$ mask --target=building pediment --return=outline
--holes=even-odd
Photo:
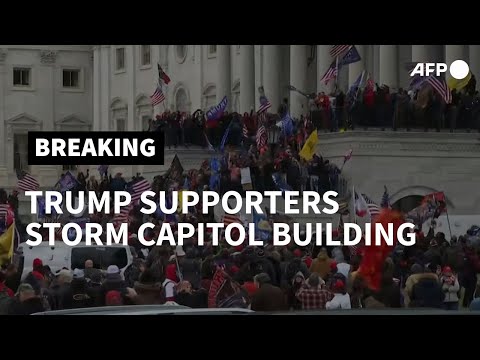
[[[83,120],[72,114],[65,117],[56,121],[55,124],[58,126],[88,126],[90,125],[87,121]]]
[[[42,122],[33,116],[26,113],[22,113],[6,121],[7,124],[11,126],[40,126]]]

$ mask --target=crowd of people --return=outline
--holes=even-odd
[[[5,264],[0,272],[0,314],[29,314],[42,311],[103,306],[157,304],[173,303],[194,308],[248,307],[255,311],[327,310],[370,308],[434,308],[450,310],[465,308],[480,309],[480,299],[476,299],[480,264],[477,234],[447,239],[443,233],[434,233],[433,227],[427,235],[418,230],[416,244],[411,247],[394,246],[383,265],[380,288],[372,289],[359,272],[365,249],[349,247],[300,247],[293,243],[283,247],[275,247],[267,235],[261,247],[229,246],[222,235],[218,246],[214,247],[211,233],[207,233],[204,247],[197,245],[197,232],[181,246],[173,247],[167,245],[146,247],[138,241],[139,226],[148,220],[156,226],[146,232],[145,239],[157,239],[162,223],[167,222],[175,229],[178,223],[187,222],[193,224],[221,221],[213,212],[202,214],[200,206],[185,214],[166,215],[158,211],[150,216],[143,215],[138,205],[130,209],[123,222],[128,222],[129,243],[134,259],[124,272],[114,263],[102,271],[93,259],[87,259],[83,265],[72,269],[66,267],[53,274],[45,259],[36,258],[32,264],[32,271],[24,276],[15,263]],[[253,111],[249,114],[225,113],[216,121],[208,123],[200,109],[191,115],[167,112],[150,121],[148,131],[165,131],[167,147],[198,145],[215,149],[198,169],[184,171],[178,160],[166,174],[156,176],[150,185],[153,192],[166,191],[168,203],[174,190],[186,189],[199,192],[213,190],[222,193],[232,190],[242,193],[246,190],[310,190],[322,193],[329,190],[341,191],[341,168],[316,154],[308,160],[298,155],[314,130],[325,128],[333,130],[357,125],[386,125],[394,117],[398,126],[415,122],[401,104],[410,104],[412,97],[401,90],[396,94],[390,94],[387,87],[358,91],[352,104],[352,94],[337,93],[334,99],[322,93],[310,101],[310,114],[292,120],[291,127],[286,132],[284,119],[288,114],[288,101],[283,101],[277,114],[263,114],[262,120],[267,129],[279,127],[278,138],[259,147],[258,138],[260,116]],[[74,191],[86,190],[111,192],[127,190],[136,182],[145,180],[139,173],[128,182],[120,172],[112,176],[105,168],[98,181],[95,175],[79,173]],[[17,212],[18,202],[17,193],[7,194],[3,189],[0,193],[0,204],[9,204],[18,220],[18,227],[22,225]],[[417,94],[417,102],[426,100],[428,105],[415,107],[425,116],[436,100],[432,92]],[[96,213],[90,216],[89,221],[104,224],[117,221],[114,215]],[[465,124],[466,103],[465,94],[457,98],[461,103],[458,118]],[[241,178],[242,169],[249,169],[251,183],[245,184]],[[340,227],[335,236],[343,236]]]
[[[86,260],[83,269],[63,269],[54,274],[39,258],[33,261],[33,270],[22,280],[13,263],[0,272],[0,314],[29,314],[42,311],[103,306],[159,304],[177,304],[195,308],[230,307],[248,307],[255,311],[319,310],[401,308],[430,308],[454,310],[465,307],[480,310],[477,275],[480,271],[480,261],[478,250],[466,236],[447,241],[442,233],[424,235],[418,231],[416,245],[408,248],[396,247],[384,263],[380,289],[369,289],[357,272],[362,260],[362,251],[352,255],[349,247],[319,248],[304,248],[291,244],[285,247],[275,247],[267,243],[262,247],[228,247],[224,243],[218,248],[197,246],[195,236],[183,246],[172,247],[166,246],[152,248],[146,257],[142,251],[136,252],[134,261],[122,278],[119,267],[111,264],[105,272],[96,269],[92,260]],[[131,235],[132,247],[136,248],[136,235]]]

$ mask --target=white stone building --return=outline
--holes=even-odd
[[[329,55],[330,45],[122,45],[22,46],[0,45],[0,151],[0,185],[9,189],[16,185],[15,168],[29,170],[45,189],[54,184],[63,167],[39,166],[29,168],[26,159],[26,134],[28,130],[145,130],[148,119],[165,109],[192,112],[199,108],[206,110],[226,95],[229,99],[229,110],[243,113],[258,105],[258,87],[263,85],[275,111],[283,98],[289,98],[291,113],[296,116],[306,111],[306,98],[298,93],[288,90],[289,84],[306,93],[329,91],[319,80],[333,60]],[[440,177],[452,185],[448,195],[453,203],[459,198],[455,208],[460,215],[478,210],[473,197],[461,200],[455,193],[475,188],[478,178],[469,173],[464,180],[461,169],[477,169],[480,158],[480,151],[475,137],[465,134],[454,137],[431,133],[429,137],[391,133],[390,142],[366,133],[350,134],[328,134],[327,138],[321,140],[320,150],[328,156],[339,157],[346,147],[362,148],[355,153],[357,164],[366,161],[360,168],[345,170],[355,172],[355,183],[361,182],[362,191],[376,197],[385,184],[396,183],[390,192],[406,196],[418,193],[420,188],[441,188],[428,180]],[[339,75],[339,84],[345,91],[363,70],[367,70],[378,84],[387,84],[392,88],[407,87],[409,80],[404,64],[413,61],[450,62],[457,59],[466,60],[475,76],[480,74],[480,45],[356,45],[363,60],[343,68]],[[157,62],[172,79],[168,87],[165,103],[153,109],[149,97],[153,93],[158,76]],[[197,166],[206,154],[195,150],[180,150],[179,154],[186,167]],[[121,168],[126,175],[139,171],[151,175],[163,169],[139,165],[133,168]],[[169,164],[174,153],[166,151],[165,164]],[[360,176],[367,165],[376,171],[368,171],[368,177]],[[419,167],[430,169],[424,177],[419,176]],[[394,161],[403,150],[407,151],[399,162]],[[442,146],[453,151],[449,153],[438,149]],[[412,145],[412,141],[426,143],[426,145]],[[380,139],[382,157],[377,153]],[[462,187],[453,186],[461,178]],[[443,170],[439,176],[436,171],[440,166]],[[389,170],[399,167],[399,172]]]

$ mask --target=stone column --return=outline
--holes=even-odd
[[[263,61],[264,65],[263,69],[264,73],[263,79],[264,85],[265,95],[270,102],[272,106],[270,110],[271,113],[277,113],[280,102],[280,45],[263,45],[264,53],[264,57]]]
[[[137,45],[127,45],[125,49],[125,56],[127,75],[127,99],[128,109],[126,129],[128,131],[136,131],[136,125],[139,121],[137,114],[137,109],[135,100],[136,94],[136,56]]]
[[[240,111],[243,115],[244,112],[250,112],[252,106],[255,110],[255,80],[254,45],[241,45],[240,52]]]
[[[100,131],[101,129],[101,76],[101,53],[100,46],[94,46],[93,61],[94,61],[93,68],[93,131]]]
[[[317,93],[324,91],[324,92],[328,93],[332,90],[333,86],[333,81],[326,85],[321,81],[321,79],[331,64],[333,60],[330,54],[330,50],[333,45],[317,45],[317,87]]]
[[[445,45],[445,63],[449,66],[456,60],[462,60],[466,61],[465,52],[464,53],[465,47],[464,45]],[[447,69],[446,75],[446,79],[448,80],[453,77],[451,76],[449,71]]]
[[[379,54],[380,52],[379,69],[380,67],[379,76],[379,86],[384,84],[392,88],[398,88],[398,45],[380,45]]]
[[[100,68],[103,70],[99,76],[101,77],[100,82],[101,83],[100,90],[100,130],[105,131],[111,131],[115,128],[111,126],[110,117],[110,73],[115,66],[113,62],[111,62],[111,49],[109,45],[101,45],[101,61]]]
[[[364,60],[365,52],[364,45],[355,45],[356,48],[361,58],[361,60],[357,62],[348,65],[349,67],[349,77],[348,75],[349,83],[348,81],[349,87],[354,84],[358,77],[365,69],[365,58]]]
[[[307,50],[306,45],[290,45],[290,84],[302,92],[307,92]],[[290,91],[290,112],[293,117],[300,118],[300,115],[304,114],[308,111],[307,107],[308,103],[306,97],[296,91]]]
[[[428,47],[427,45],[412,45],[412,62],[428,62],[429,60]]]
[[[216,93],[217,102],[218,104],[226,95],[228,99],[228,104],[227,109],[230,109],[231,95],[231,89],[230,52],[231,45],[217,45],[217,82]]]
[[[469,48],[469,59],[468,63],[470,68],[471,73],[476,77],[477,83],[477,89],[479,88],[480,84],[480,45],[470,45]]]

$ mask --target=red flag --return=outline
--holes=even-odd
[[[383,209],[372,225],[371,232],[371,239],[372,245],[363,247],[363,257],[358,272],[363,278],[369,288],[376,291],[380,288],[382,278],[384,262],[391,252],[397,242],[396,235],[400,225],[404,223],[404,218],[400,213],[389,209]],[[382,237],[381,245],[375,245],[375,231],[377,224],[382,226],[387,231],[389,223],[393,223],[393,229],[395,236],[393,247],[388,245]]]
[[[369,213],[367,204],[364,198],[361,194],[357,194],[355,191],[355,211],[357,216],[362,217],[366,216]]]
[[[171,80],[168,76],[163,70],[159,64],[157,64],[158,68],[159,75],[159,79],[165,83],[167,85],[169,84]]]

